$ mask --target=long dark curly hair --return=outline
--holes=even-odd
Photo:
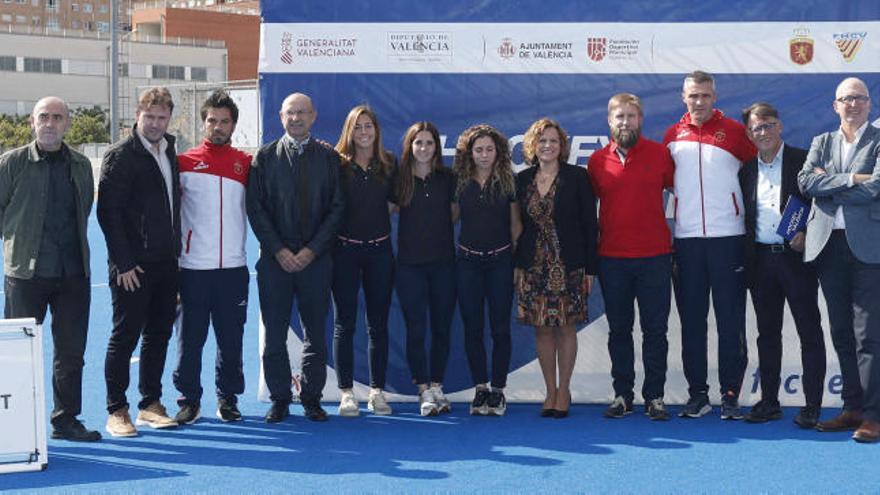
[[[496,150],[496,160],[492,167],[492,171],[487,184],[487,191],[493,199],[512,196],[515,189],[514,174],[511,159],[509,144],[507,138],[491,125],[485,124],[478,124],[470,127],[463,132],[458,139],[453,168],[457,178],[456,197],[460,195],[471,179],[475,178],[477,166],[473,159],[473,150],[474,144],[479,138],[488,137],[492,139]]]

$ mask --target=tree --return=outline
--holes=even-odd
[[[0,115],[0,151],[5,151],[25,145],[32,140],[32,131],[27,116],[12,116]]]
[[[83,107],[75,109],[72,113],[72,119],[71,124],[65,139],[68,145],[74,147],[84,143],[106,143],[110,142],[110,135],[108,121],[107,111],[97,106],[90,108]]]

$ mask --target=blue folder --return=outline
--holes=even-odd
[[[810,205],[801,201],[796,195],[790,195],[782,215],[782,218],[777,229],[777,233],[789,242],[799,231],[804,231],[810,209]]]

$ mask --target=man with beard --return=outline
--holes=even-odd
[[[638,301],[641,327],[643,335],[642,352],[645,375],[642,390],[646,414],[653,420],[667,420],[669,416],[663,400],[667,366],[667,327],[671,295],[671,264],[672,242],[664,211],[664,190],[673,186],[674,165],[668,150],[662,144],[640,137],[643,118],[642,102],[635,94],[621,93],[613,96],[608,103],[608,121],[612,141],[589,158],[588,173],[600,203],[599,218],[599,275],[609,327],[608,345],[615,398],[603,415],[609,418],[621,418],[632,412],[635,382],[633,337],[634,301]]]
[[[91,162],[85,157],[62,142],[71,122],[68,105],[58,97],[46,97],[36,103],[30,119],[35,139],[30,144],[10,151],[0,157],[0,231],[3,235],[5,286],[4,318],[33,318],[42,325],[48,308],[52,314],[53,369],[52,382],[54,407],[51,416],[52,438],[76,441],[96,441],[102,438],[99,432],[87,430],[77,418],[82,409],[82,374],[89,322],[90,286],[89,247],[87,237],[87,222],[94,198],[94,187]]]
[[[821,409],[826,362],[826,354],[817,299],[818,283],[814,266],[803,262],[805,234],[803,230],[796,232],[789,242],[777,233],[784,209],[792,196],[805,203],[809,201],[798,191],[797,176],[806,158],[806,151],[783,143],[782,136],[783,126],[776,109],[768,103],[755,103],[743,111],[743,120],[750,138],[759,151],[758,156],[744,165],[739,174],[743,192],[747,241],[745,245],[746,274],[757,321],[761,399],[744,418],[749,423],[762,423],[781,418],[783,413],[778,400],[782,354],[783,311],[787,301],[799,337],[803,374],[801,378],[806,403],[794,420],[800,427],[811,428],[816,425]]]
[[[106,153],[103,160],[97,205],[97,217],[107,242],[109,282],[113,311],[113,328],[108,345],[105,364],[108,418],[106,429],[114,437],[133,437],[138,433],[131,421],[126,393],[129,383],[132,354],[140,338],[139,389],[142,398],[138,405],[137,424],[163,429],[177,427],[177,422],[170,418],[160,400],[162,392],[161,380],[175,316],[178,290],[178,257],[180,253],[179,176],[173,136],[167,133],[174,105],[168,88],[155,87],[145,90],[139,97],[135,124],[130,136],[114,144]]]
[[[871,99],[866,84],[860,79],[851,77],[843,80],[837,87],[833,107],[840,119],[839,129],[816,136],[813,140],[806,160],[798,176],[801,191],[815,199],[807,225],[805,262],[814,262],[827,305],[832,341],[838,357],[843,381],[843,410],[837,417],[816,424],[819,431],[842,431],[855,429],[853,439],[860,442],[880,442],[880,314],[880,183],[880,130],[869,122]]]
[[[688,112],[667,130],[663,141],[670,151],[675,164],[674,188],[675,200],[674,256],[676,281],[675,292],[681,322],[682,360],[690,398],[679,416],[689,418],[698,418],[710,412],[707,377],[707,346],[709,298],[711,293],[718,336],[718,371],[722,397],[721,419],[738,420],[743,417],[738,400],[748,360],[745,342],[745,310],[746,296],[744,260],[745,228],[743,218],[742,196],[738,173],[743,164],[755,156],[756,150],[748,138],[743,125],[714,108],[716,97],[714,78],[708,73],[695,71],[685,77],[682,89],[682,100]]]
[[[182,253],[180,259],[180,296],[182,308],[182,320],[178,335],[178,363],[172,379],[181,396],[177,399],[180,409],[175,418],[180,424],[193,424],[200,416],[202,350],[207,337],[209,322],[213,325],[217,348],[215,367],[215,380],[218,406],[216,416],[226,423],[243,419],[237,407],[237,395],[244,392],[244,380],[242,366],[242,339],[247,310],[249,273],[246,264],[245,246],[247,227],[245,195],[251,159],[249,155],[232,147],[230,143],[239,115],[237,105],[225,91],[217,90],[210,95],[201,108],[204,136],[203,144],[177,156],[180,164]]]

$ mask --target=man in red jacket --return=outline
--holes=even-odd
[[[246,264],[245,244],[247,228],[245,194],[252,157],[230,145],[239,114],[236,104],[226,92],[219,90],[211,94],[201,108],[204,136],[202,144],[180,155],[182,253],[180,257],[180,293],[183,315],[178,338],[178,362],[172,379],[181,396],[178,400],[180,410],[174,419],[180,424],[193,424],[200,416],[202,350],[207,337],[209,321],[213,323],[217,347],[215,378],[218,407],[216,416],[225,422],[242,420],[235,396],[245,391],[242,367],[242,339],[247,310],[249,273]]]
[[[667,149],[661,144],[641,137],[643,113],[640,99],[634,94],[620,93],[610,99],[608,105],[608,120],[612,141],[590,157],[588,172],[595,194],[600,199],[599,222],[599,275],[609,327],[608,345],[615,398],[603,415],[609,418],[620,418],[632,412],[635,380],[633,338],[634,300],[638,300],[643,338],[642,350],[645,378],[642,389],[646,414],[653,420],[665,420],[669,418],[663,399],[667,365],[668,342],[666,337],[671,295],[671,264],[672,242],[664,211],[664,190],[673,184],[674,165]]]

